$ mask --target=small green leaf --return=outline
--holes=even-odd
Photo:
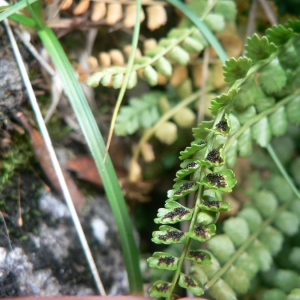
[[[300,97],[298,94],[286,107],[286,112],[289,123],[290,122],[297,125],[298,124],[300,124],[300,108],[299,110],[300,104]]]
[[[258,80],[261,85],[266,93],[270,94],[278,92],[285,86],[287,79],[285,71],[282,68],[280,64],[278,58],[274,59],[260,70],[259,73]]]
[[[127,89],[131,89],[134,88],[137,84],[137,73],[136,71],[132,71],[129,75],[127,86]]]
[[[156,281],[149,290],[149,293],[151,297],[156,298],[165,297],[169,297],[171,293],[170,289],[171,287],[171,283],[166,282],[161,280],[157,281]]]
[[[271,54],[276,52],[277,48],[274,44],[269,42],[269,40],[265,37],[259,38],[257,34],[254,34],[253,36],[247,39],[247,45],[245,46],[246,52],[247,50],[246,56],[253,60],[254,63],[260,60],[262,60],[268,58]]]
[[[297,215],[291,212],[287,211],[281,211],[278,215],[273,224],[285,234],[289,236],[291,236],[295,235],[298,231],[299,225],[300,225],[300,221]]]
[[[273,135],[278,136],[282,135],[286,132],[288,125],[288,124],[284,106],[280,106],[275,112],[269,116],[269,124]]]
[[[205,141],[201,139],[196,139],[196,140],[192,142],[190,147],[188,147],[183,151],[180,152],[180,154],[179,159],[184,160],[188,158],[200,150],[205,148],[207,145]]]
[[[200,211],[197,216],[197,223],[198,223],[202,225],[208,225],[214,223],[216,223],[219,217],[220,213],[209,211]]]
[[[247,222],[242,218],[236,217],[232,217],[224,222],[224,226],[223,226],[225,234],[231,239],[236,247],[240,246],[242,244],[246,241],[250,234]]]
[[[159,92],[150,92],[145,94],[140,98],[133,97],[129,99],[129,104],[122,106],[116,120],[115,131],[117,135],[123,136],[134,133],[140,128],[147,128],[152,126],[160,117],[158,109],[158,102],[162,94]]]
[[[112,81],[113,83],[113,88],[118,89],[122,86],[123,80],[123,75],[124,74],[121,73],[113,75]]]
[[[198,53],[203,50],[204,46],[203,44],[198,41],[198,40],[191,37],[188,37],[183,41],[182,46],[185,50],[189,52],[193,52]]]
[[[234,58],[232,58],[226,61],[225,66],[223,66],[225,81],[229,83],[230,84],[232,84],[237,80],[245,77],[252,65],[252,60],[246,57],[239,57],[238,59]]]
[[[190,250],[185,258],[186,259],[199,264],[202,265],[210,265],[211,263],[211,256],[207,251],[201,250]]]
[[[226,163],[228,167],[234,167],[236,163],[237,158],[238,144],[238,140],[234,140],[230,146],[231,147],[227,149],[226,154]]]
[[[224,281],[225,279],[226,283],[230,285],[233,289],[235,291],[239,294],[244,294],[249,290],[250,286],[250,279],[248,275],[244,270],[240,268],[235,266],[231,266],[224,276]]]
[[[224,93],[217,97],[211,101],[211,105],[209,109],[211,110],[213,114],[216,114],[220,108],[222,108],[228,105],[234,98],[238,93],[239,90],[237,89],[231,89],[226,93]]]
[[[250,279],[254,278],[257,273],[259,269],[258,263],[256,259],[248,254],[246,251],[239,256],[235,262],[235,266],[247,272],[247,275],[249,278]]]
[[[186,235],[198,241],[203,242],[207,241],[207,240],[211,239],[211,237],[215,235],[216,231],[216,226],[215,224],[205,225],[199,224],[195,226],[192,232],[187,232]]]
[[[109,73],[105,73],[104,75],[103,73],[103,76],[100,81],[103,86],[109,86],[111,82],[112,76],[113,75]]]
[[[198,185],[198,184],[192,181],[189,181],[183,180],[178,182],[173,185],[173,189],[168,191],[168,198],[172,199],[170,200],[175,200],[180,198],[192,192],[197,190],[199,186]]]
[[[283,234],[281,232],[270,226],[266,226],[262,231],[259,236],[259,238],[264,245],[266,246],[273,256],[277,255],[281,249],[283,244],[284,240]]]
[[[146,81],[152,86],[153,86],[157,85],[158,79],[158,74],[154,68],[150,65],[149,65],[145,67],[143,71],[143,76]]]
[[[231,210],[231,208],[229,202],[223,201],[213,200],[209,199],[211,200],[202,200],[204,201],[200,203],[199,206],[200,209],[215,212],[223,212]]]
[[[198,162],[191,159],[188,159],[181,163],[180,167],[183,168],[176,172],[176,179],[175,177],[174,181],[179,181],[181,180],[188,175],[194,173],[200,166]]]
[[[202,121],[196,128],[192,128],[193,134],[193,136],[197,139],[205,140],[206,136],[207,138],[208,133],[207,129],[213,128],[212,127],[214,122],[212,121]]]
[[[175,62],[181,65],[187,65],[190,60],[190,57],[187,51],[185,51],[182,47],[178,46],[175,46],[169,53],[169,57]]]
[[[203,285],[195,278],[189,275],[186,275],[182,273],[181,272],[179,282],[179,286],[185,288],[194,294],[198,296],[202,295],[204,292]]]
[[[295,36],[295,34],[292,29],[282,25],[276,25],[278,26],[273,26],[267,30],[267,34],[269,41],[274,43],[276,45],[280,46],[286,44],[288,40]]]
[[[186,235],[181,231],[170,226],[164,225],[163,225],[159,227],[159,231],[154,231],[152,235],[153,235],[152,241],[157,244],[174,244],[183,243],[186,239]]]
[[[268,271],[270,268],[273,261],[271,254],[267,249],[260,241],[256,240],[252,244],[248,249],[248,254],[253,257],[257,262],[258,260],[258,265],[261,271]]]
[[[299,274],[294,271],[290,270],[278,269],[280,270],[277,270],[273,279],[273,284],[280,289],[287,293],[296,288],[299,287]]]
[[[172,66],[170,62],[164,57],[160,57],[156,63],[155,66],[156,68],[160,73],[161,74],[167,77],[170,77],[172,74]]]
[[[235,178],[234,174],[231,170],[227,169],[214,173],[210,173],[200,182],[199,183],[209,188],[216,189],[217,189],[223,192],[230,192],[236,183],[237,182]]]
[[[300,288],[296,288],[292,290],[289,295],[288,295],[286,300],[300,300]]]
[[[268,217],[272,215],[276,210],[278,205],[278,202],[274,194],[266,190],[261,190],[263,191],[260,191],[254,195],[253,196],[253,203],[258,209],[264,217]]]
[[[239,136],[238,141],[238,150],[241,157],[245,157],[249,156],[252,152],[252,141],[251,130],[252,129],[248,128],[243,132],[243,134]]]
[[[235,249],[234,245],[232,241],[227,235],[223,234],[218,234],[218,235],[214,237],[210,240],[208,242],[208,248],[219,261],[221,263],[226,263],[229,259],[234,253]]]
[[[235,2],[233,1],[222,0],[217,2],[214,8],[214,12],[218,14],[220,14],[224,16],[225,20],[230,21],[234,21],[236,16],[237,11]]]
[[[252,233],[258,230],[259,230],[260,227],[262,222],[262,218],[258,210],[255,208],[251,206],[247,206],[249,207],[245,207],[240,211],[239,216],[240,217],[245,219],[248,225],[250,232]]]
[[[251,129],[253,138],[257,143],[259,145],[262,147],[266,147],[269,143],[271,139],[271,130],[268,121],[267,117],[262,117],[258,122],[253,125]]]
[[[165,205],[166,208],[160,208],[158,211],[158,218],[154,218],[154,222],[160,224],[172,224],[183,221],[191,219],[193,210],[187,208],[175,201],[170,200],[172,201],[168,201]]]
[[[209,294],[214,298],[212,299],[225,300],[236,300],[238,299],[235,292],[232,289],[223,279],[219,279],[211,288],[209,291]]]
[[[147,261],[150,267],[155,268],[167,270],[176,270],[178,265],[178,258],[171,255],[165,252],[154,252],[152,257],[148,258]]]
[[[210,13],[205,17],[204,22],[212,31],[219,32],[223,30],[225,26],[225,23],[224,18],[222,15],[213,13]]]

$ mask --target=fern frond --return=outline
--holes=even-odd
[[[121,107],[120,112],[116,120],[115,131],[117,135],[122,136],[132,134],[140,128],[148,128],[152,126],[159,119],[160,115],[158,108],[158,103],[163,94],[159,92],[153,92],[146,94],[139,98],[134,97],[129,100],[129,105]]]
[[[153,86],[158,84],[158,73],[170,78],[172,71],[172,65],[186,65],[191,61],[190,53],[200,53],[207,45],[207,41],[199,31],[187,21],[182,23],[179,28],[172,29],[166,36],[158,41],[157,45],[147,50],[143,56],[136,58],[133,68],[133,73],[138,72],[141,77]],[[210,30],[221,32],[224,28],[225,20],[231,20],[236,13],[235,4],[233,1],[219,1],[215,7],[211,6],[204,2],[198,7],[198,0],[190,3],[190,7],[197,6],[197,10]],[[121,77],[126,71],[126,66],[111,66],[90,76],[87,81],[88,85],[95,87],[99,84],[105,85],[112,84],[113,87],[118,88]]]
[[[274,257],[282,248],[284,239],[298,232],[299,224],[298,210],[291,208],[295,205],[294,194],[299,195],[285,173],[281,172],[285,178],[276,175],[274,183],[270,178],[268,186],[282,186],[285,190],[284,194],[278,187],[272,190],[258,184],[256,190],[252,188],[251,201],[237,216],[224,222],[224,234],[213,236],[217,233],[215,225],[222,208],[229,208],[222,200],[222,193],[231,191],[236,183],[233,171],[225,168],[234,166],[238,154],[245,156],[251,155],[253,140],[259,145],[268,149],[270,154],[279,167],[278,159],[271,153],[269,145],[273,136],[279,136],[285,133],[289,123],[298,123],[300,112],[299,107],[300,91],[296,83],[299,70],[283,59],[282,53],[288,52],[293,58],[300,50],[297,33],[290,30],[293,26],[291,22],[285,29],[277,27],[269,32],[270,40],[266,37],[260,38],[256,35],[248,39],[247,50],[247,57],[229,61],[224,68],[227,79],[234,84],[228,92],[212,100],[211,110],[215,116],[215,120],[202,122],[193,132],[195,141],[181,153],[180,158],[184,160],[178,173],[177,171],[173,190],[169,190],[167,204],[195,191],[194,208],[186,208],[191,214],[189,230],[180,233],[183,243],[183,249],[172,282],[168,288],[167,298],[171,299],[175,285],[181,277],[181,269],[192,240],[203,242],[207,241],[208,248],[211,252],[211,264],[202,266],[201,269],[193,266],[189,273],[199,279],[212,296],[218,299],[237,299],[237,296],[245,293],[250,289],[251,281],[259,271],[265,272],[271,269]],[[293,88],[287,93],[287,87]],[[274,80],[270,75],[274,73]],[[294,27],[298,28],[297,22]]]

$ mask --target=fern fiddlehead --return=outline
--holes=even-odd
[[[181,169],[177,172],[173,189],[168,192],[168,198],[164,209],[160,209],[155,222],[162,224],[172,224],[183,221],[190,221],[189,231],[184,232],[167,225],[160,226],[159,231],[153,233],[153,242],[166,244],[183,243],[181,257],[175,257],[166,253],[156,253],[148,259],[150,266],[175,271],[171,283],[161,281],[155,282],[150,291],[151,296],[171,299],[177,283],[197,295],[204,294],[204,287],[209,289],[212,296],[218,299],[236,299],[236,294],[244,294],[249,288],[251,278],[260,270],[269,270],[273,256],[281,249],[282,234],[291,235],[295,233],[289,229],[298,227],[297,215],[292,211],[287,211],[293,202],[291,198],[279,204],[275,195],[270,191],[261,191],[257,198],[253,199],[253,205],[242,211],[239,217],[229,220],[224,226],[226,234],[214,237],[216,229],[215,224],[221,212],[231,209],[222,199],[221,193],[231,191],[236,182],[233,172],[225,166],[234,166],[237,155],[248,156],[252,153],[252,140],[263,147],[268,147],[272,137],[282,135],[287,129],[288,123],[300,123],[299,104],[299,90],[297,86],[299,70],[286,57],[296,59],[299,52],[299,21],[289,22],[286,26],[278,25],[267,31],[267,37],[260,38],[256,35],[248,39],[247,49],[247,57],[229,60],[224,67],[225,79],[233,85],[228,92],[214,99],[210,108],[216,120],[202,122],[193,132],[195,139],[190,146],[180,153],[182,161]],[[193,192],[195,193],[194,207],[188,208],[178,204],[177,200]],[[199,259],[192,260],[202,267],[193,266],[188,274],[180,273],[185,259],[190,259],[193,255]],[[208,241],[208,247],[211,252],[190,249],[191,239],[203,242]],[[242,266],[247,265],[246,261],[251,262],[252,270],[244,271]],[[253,220],[260,220],[258,228],[253,224]],[[289,219],[293,226],[284,226]],[[274,238],[268,242],[267,236]],[[265,238],[260,240],[261,235]]]

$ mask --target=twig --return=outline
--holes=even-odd
[[[263,8],[266,15],[269,21],[272,26],[277,24],[278,23],[276,17],[273,12],[269,4],[266,0],[259,0],[260,3]]]
[[[244,44],[246,44],[246,42],[247,38],[253,34],[256,24],[256,19],[258,3],[257,0],[253,0],[252,3],[250,10],[250,12],[248,20]],[[243,51],[243,55],[245,55],[245,48]]]

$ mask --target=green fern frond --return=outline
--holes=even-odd
[[[142,57],[136,58],[132,71],[132,79],[127,88],[133,88],[137,83],[137,71],[141,69],[142,78],[148,82],[152,86],[158,85],[158,73],[170,78],[172,71],[172,64],[187,65],[190,61],[190,53],[200,53],[208,44],[206,40],[198,29],[191,24],[187,19],[181,23],[179,28],[172,29],[166,36],[158,41],[157,46],[146,51]],[[214,5],[210,5],[205,1],[198,1],[192,1],[188,6],[197,12],[209,29],[218,32],[224,30],[225,22],[234,19],[236,12],[236,6],[234,1],[219,1]],[[101,84],[105,86],[111,84],[115,88],[119,88],[126,71],[126,66],[122,67],[118,66],[113,66],[95,73],[88,78],[87,85],[95,87]]]
[[[273,257],[281,251],[284,240],[298,232],[299,224],[299,210],[295,209],[294,188],[283,172],[284,180],[280,175],[267,181],[267,187],[282,186],[284,192],[279,188],[269,189],[261,187],[261,183],[252,188],[251,201],[236,216],[224,222],[224,234],[216,234],[216,222],[221,211],[229,210],[229,205],[222,200],[222,193],[231,191],[236,183],[233,171],[225,168],[234,166],[238,155],[247,156],[251,154],[254,141],[262,147],[266,147],[276,161],[269,148],[272,137],[283,135],[287,131],[289,123],[298,124],[300,116],[299,103],[300,91],[296,84],[299,71],[283,58],[282,53],[287,52],[293,57],[300,52],[297,32],[290,30],[293,26],[291,22],[287,27],[277,27],[269,31],[270,41],[267,36],[260,38],[256,35],[248,39],[247,49],[247,57],[229,61],[224,68],[227,79],[233,84],[229,92],[213,99],[210,109],[215,116],[215,121],[205,121],[192,130],[195,140],[182,152],[180,157],[183,161],[181,169],[177,172],[173,189],[169,191],[167,203],[172,203],[189,194],[195,192],[194,207],[190,208],[178,206],[179,210],[189,215],[190,225],[186,232],[164,227],[165,234],[159,233],[165,242],[171,240],[169,236],[174,234],[174,243],[183,243],[183,249],[171,283],[167,284],[166,298],[171,299],[175,284],[185,276],[193,275],[202,284],[194,286],[205,287],[215,299],[234,299],[250,290],[251,281],[259,271],[266,272],[272,267]],[[192,240],[203,242],[208,241],[207,246],[211,253],[210,264],[191,267],[190,274],[182,275],[181,270]],[[158,219],[179,213],[172,210],[159,210]],[[154,233],[153,242],[162,243],[157,238],[158,233]],[[152,297],[157,296],[152,287],[151,292]],[[293,88],[287,94],[287,87]]]
[[[148,128],[155,124],[160,117],[160,113],[158,109],[158,103],[163,94],[159,92],[152,92],[145,94],[140,98],[134,97],[129,100],[129,105],[121,107],[120,112],[116,120],[115,131],[117,135],[122,136],[132,134],[140,128]]]

